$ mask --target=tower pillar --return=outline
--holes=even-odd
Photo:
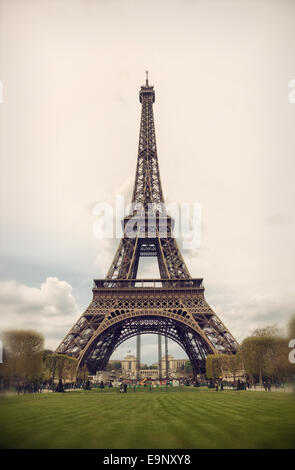
[[[158,362],[159,376],[159,380],[163,379],[162,378],[162,345],[161,336],[162,335],[158,334]]]
[[[139,333],[136,338],[136,360],[137,358],[136,365],[136,374],[137,380],[140,380],[141,376],[140,377],[140,372],[141,354],[141,337]]]

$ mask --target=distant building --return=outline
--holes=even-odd
[[[159,378],[159,370],[157,369],[141,369],[140,371],[140,375],[142,379],[145,378]]]
[[[136,371],[137,367],[137,360],[135,356],[133,355],[127,355],[121,362],[121,367],[123,372],[126,371]],[[142,364],[141,365],[142,367]]]
[[[183,367],[188,360],[189,359],[174,359],[172,355],[169,354],[167,357],[168,363],[168,371],[172,372],[176,372],[179,369]],[[161,361],[161,365],[162,371],[165,371],[166,369],[166,360],[165,356],[164,356]],[[154,364],[158,366],[158,362]]]
[[[137,364],[137,358],[133,355],[129,354],[121,361],[122,375],[131,378],[136,378]],[[174,373],[184,366],[188,359],[176,359],[171,355],[167,355],[168,363],[168,374]],[[157,362],[153,364],[157,368],[145,369],[141,369],[140,374],[141,378],[159,378],[159,363]],[[164,376],[166,371],[166,359],[164,355],[161,361],[162,369],[162,376]],[[143,365],[141,363],[141,368]]]
[[[121,367],[123,372],[126,371],[135,371],[137,362],[136,357],[133,355],[127,355],[121,363]]]

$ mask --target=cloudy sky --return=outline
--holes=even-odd
[[[140,117],[139,88],[144,82],[147,68],[156,92],[154,109],[160,170],[166,201],[201,203],[202,210],[202,242],[199,250],[182,252],[193,277],[203,277],[208,301],[239,341],[258,327],[274,324],[284,328],[290,316],[295,313],[294,275],[295,253],[294,187],[295,107],[288,99],[291,89],[287,86],[295,76],[294,46],[295,40],[295,3],[291,0],[205,0],[0,0],[0,77],[3,89],[3,101],[0,107],[1,186],[0,281],[1,328],[33,328],[44,333],[47,347],[55,348],[91,300],[92,279],[104,277],[114,254],[118,240],[99,240],[93,236],[93,207],[100,201],[114,202],[116,194],[130,195],[135,172]],[[156,338],[147,335],[142,353],[143,362],[156,361]],[[122,357],[129,349],[134,352],[134,340],[116,350],[114,357]],[[170,352],[177,357],[186,356],[177,346],[170,343]],[[142,266],[139,275],[153,274],[149,265],[146,271]]]

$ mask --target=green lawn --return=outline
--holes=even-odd
[[[101,393],[97,391],[80,391],[55,394],[12,396],[0,399],[0,448],[188,448],[295,448],[295,396],[288,393],[237,391],[201,391],[194,389],[190,393],[182,391],[164,392],[148,392],[120,394],[115,392],[111,393]]]

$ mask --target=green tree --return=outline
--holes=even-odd
[[[42,381],[48,381],[51,379],[52,373],[51,375],[51,370],[48,364],[48,356],[53,354],[53,352],[52,350],[44,349],[42,353]]]
[[[193,371],[191,362],[190,361],[186,361],[184,365],[184,372],[189,375],[191,375]]]

